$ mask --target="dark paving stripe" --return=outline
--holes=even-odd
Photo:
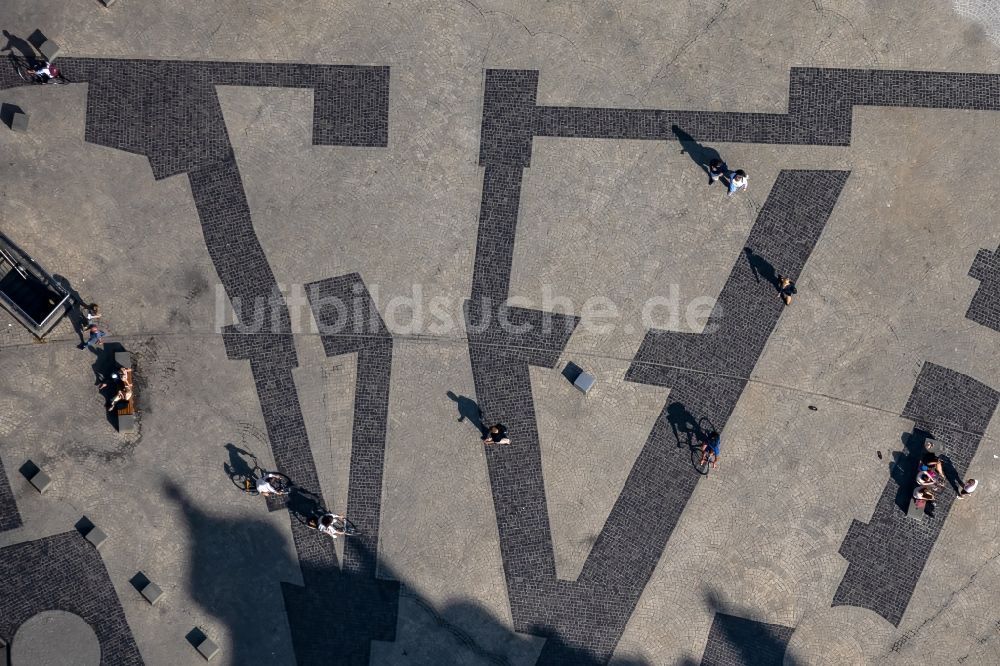
[[[345,566],[355,573],[369,577],[375,576],[381,506],[381,497],[393,345],[392,338],[359,274],[353,273],[308,284],[306,290],[318,326],[326,355],[330,357],[352,353],[358,353],[350,468],[350,480],[346,514],[362,534],[345,541]],[[333,303],[342,304],[351,317],[340,318],[342,310]]]
[[[849,561],[849,566],[834,596],[833,605],[854,605],[872,610],[898,627],[923,569],[950,511],[954,498],[952,489],[939,493],[935,517],[910,518],[905,513],[915,483],[914,479],[923,449],[920,443],[902,452],[878,501],[872,518],[867,524],[854,520],[840,548],[840,554]],[[959,478],[963,478],[1000,399],[997,391],[965,375],[931,363],[925,363],[901,415],[914,422],[915,428],[933,434],[935,451],[950,460]],[[974,495],[966,501],[976,502]]]
[[[825,145],[845,146],[850,144],[853,106],[893,106],[977,110],[1000,110],[1000,75],[912,71],[809,68],[792,68],[789,77],[788,110],[787,114],[639,109],[621,109],[541,106],[537,108],[534,123],[536,136],[674,140],[672,128],[675,124],[701,141],[744,143]],[[531,72],[510,70],[523,78]],[[499,101],[494,103],[488,110],[500,107]]]
[[[22,521],[9,481],[2,463],[0,460],[0,532],[15,529],[22,526]]]
[[[91,626],[100,642],[102,666],[142,665],[143,661],[133,638],[122,608],[98,551],[77,532],[69,532],[0,549],[0,636],[10,642],[19,625],[37,613],[48,610],[62,610],[76,614]]]
[[[541,665],[608,661],[640,596],[700,476],[692,470],[688,446],[680,448],[674,434],[678,409],[696,423],[706,416],[721,432],[784,307],[775,287],[777,273],[797,279],[824,228],[849,174],[841,171],[782,171],[747,240],[752,255],[739,255],[704,335],[649,331],[626,376],[627,380],[671,387],[670,398],[648,438],[577,581],[558,581],[546,502],[538,434],[528,366],[554,367],[577,323],[577,318],[506,306],[512,262],[523,169],[530,163],[532,132],[526,129],[557,117],[553,108],[534,109],[537,73],[526,71],[491,71],[487,72],[480,159],[485,168],[472,295],[465,309],[470,355],[477,397],[487,422],[501,421],[510,429],[512,444],[485,448],[510,604],[516,630],[549,637],[538,660]],[[590,136],[625,136],[631,112],[605,109],[571,109],[558,111],[578,128],[586,126]]]
[[[996,331],[1000,332],[1000,247],[995,253],[982,248],[977,255],[969,271],[969,276],[981,283],[974,295],[966,314],[966,318]]]
[[[702,666],[781,666],[784,662],[784,656],[793,628],[775,624],[769,624],[716,612],[710,631],[707,644],[701,662]]]
[[[215,86],[234,85],[310,88],[314,90],[313,143],[319,145],[386,146],[388,138],[389,68],[344,66],[61,58],[59,62],[71,80],[89,80],[86,141],[148,156],[155,179],[187,172],[209,254],[239,321],[222,333],[229,358],[249,361],[276,465],[325,507],[292,373],[298,363],[286,304],[254,230],[246,195],[221,112]],[[344,566],[339,565],[331,538],[305,527],[298,517],[291,516],[292,532],[305,587],[283,584],[287,612],[298,663],[368,663],[371,640],[393,640],[398,602],[398,582],[375,580],[385,435],[392,352],[392,339],[382,324],[376,343],[355,340],[344,347],[341,338],[323,337],[327,354],[359,352],[348,514],[362,534],[346,541]],[[355,275],[316,283],[319,292],[350,288],[361,279]]]

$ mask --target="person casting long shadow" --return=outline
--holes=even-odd
[[[713,178],[713,173],[710,167],[714,160],[724,164],[718,151],[713,148],[702,145],[689,134],[685,132],[677,125],[673,125],[672,130],[682,147],[682,153],[687,153],[692,160],[710,177],[710,184],[715,181],[718,177]]]
[[[779,288],[779,280],[777,274],[773,265],[761,256],[757,254],[749,247],[745,247],[744,250],[749,264],[757,281],[760,282],[762,278],[771,284],[777,291]]]
[[[7,38],[7,44],[2,48],[0,48],[0,52],[8,52],[13,58],[15,49],[27,60],[29,66],[34,66],[38,64],[38,60],[34,49],[30,43],[25,39],[16,36],[10,33],[6,30],[2,31],[3,36]]]
[[[451,391],[447,391],[447,395],[452,401],[456,402],[459,414],[458,423],[467,420],[479,430],[481,436],[485,435],[487,430],[482,421],[482,412],[476,401],[466,396],[460,396]]]
[[[253,454],[230,443],[224,444],[229,454],[229,462],[224,463],[224,469],[226,473],[231,479],[237,478],[251,478],[254,473],[253,467],[245,456],[254,459]]]
[[[677,442],[677,446],[680,447],[684,445],[691,446],[695,439],[703,439],[704,434],[694,417],[681,403],[673,402],[667,408],[667,419],[670,424]]]

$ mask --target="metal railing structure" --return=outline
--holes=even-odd
[[[21,307],[6,293],[0,288],[0,305],[38,338],[42,339],[69,310],[71,305],[72,295],[4,234],[0,233],[0,279],[5,278],[12,271],[16,271],[22,279],[50,291],[58,300],[39,322]]]

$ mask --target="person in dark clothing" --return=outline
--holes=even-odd
[[[490,428],[483,439],[484,443],[488,445],[497,444],[510,444],[507,428],[502,424],[498,423]]]

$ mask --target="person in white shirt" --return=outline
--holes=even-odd
[[[310,526],[325,534],[329,535],[334,539],[344,534],[342,516],[328,512],[309,522]],[[341,521],[338,529],[337,521]]]
[[[956,499],[964,499],[964,497],[973,493],[977,489],[978,485],[978,481],[975,479],[969,479],[963,483],[957,494]]]
[[[285,487],[285,483],[283,478],[272,473],[268,473],[256,480],[256,487],[258,492],[266,497],[272,495],[282,495],[288,492]]]
[[[54,78],[58,78],[60,75],[59,69],[48,62],[44,62],[33,70],[29,70],[40,82],[45,83]]]
[[[82,328],[87,329],[91,324],[95,324],[98,319],[102,316],[99,310],[99,306],[96,302],[83,306],[82,316],[86,321]]]
[[[731,196],[735,193],[741,190],[746,190],[748,186],[748,177],[745,171],[741,169],[729,173],[727,177],[729,182],[727,196]]]

